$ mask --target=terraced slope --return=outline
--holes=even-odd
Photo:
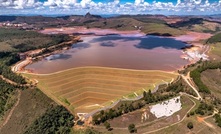
[[[50,97],[59,103],[65,106],[75,113],[86,113],[91,111],[102,107],[112,103],[118,99],[125,98],[133,98],[140,94],[145,90],[154,89],[154,86],[165,81],[169,82],[176,78],[177,74],[172,73],[168,73],[161,71],[146,71],[132,70],[120,69],[97,67],[83,67],[79,68],[75,68],[68,70],[51,74],[47,74],[39,75],[28,74],[27,76],[31,78],[39,81],[38,85],[40,89]]]

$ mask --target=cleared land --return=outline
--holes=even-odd
[[[178,76],[174,73],[169,73],[161,71],[145,71],[131,70],[110,68],[96,67],[82,67],[80,68],[75,68],[68,70],[56,73],[50,74],[26,74],[26,76],[39,81],[38,85],[40,89],[50,97],[59,103],[65,106],[70,110],[75,113],[81,112],[82,113],[87,113],[112,103],[118,99],[125,98],[133,98],[140,94],[145,90],[153,89],[158,84],[166,82],[170,82]]]

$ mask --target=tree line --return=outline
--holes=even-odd
[[[190,72],[190,76],[193,80],[194,82],[197,86],[199,90],[199,92],[208,93],[206,94],[211,94],[211,93],[207,86],[202,82],[201,78],[201,74],[202,72],[207,70],[208,69],[216,69],[220,68],[221,70],[221,62],[206,61],[204,62],[195,69],[194,70]]]
[[[173,93],[167,93],[163,94],[159,93],[155,93],[153,94],[150,90],[147,92],[143,92],[143,98],[139,100],[130,102],[128,103],[122,103],[119,107],[115,108],[113,108],[103,111],[105,110],[103,110],[98,113],[94,115],[92,121],[94,125],[98,125],[102,123],[105,123],[107,120],[115,118],[127,113],[134,111],[143,107],[147,104],[155,103],[166,100],[175,96],[177,94]]]
[[[1,75],[6,78],[16,83],[21,84],[26,84],[26,82],[25,78],[24,78],[20,75],[17,74],[12,71],[10,66],[14,64],[20,60],[19,56],[18,55],[18,54],[10,52],[0,52],[0,75]]]

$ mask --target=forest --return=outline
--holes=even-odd
[[[55,108],[51,109],[50,109],[44,114],[35,121],[34,122],[26,131],[25,134],[55,134],[53,133],[62,134],[68,134],[70,133],[73,126],[74,126],[74,121],[73,123],[74,118],[75,117],[66,110],[63,106],[56,106]]]
[[[16,88],[16,87],[8,83],[1,79],[0,80],[0,88],[1,86],[0,93],[0,118],[1,118],[7,110],[11,108],[13,104],[12,100],[11,100],[14,94],[15,94]]]

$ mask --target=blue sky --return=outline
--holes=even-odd
[[[208,14],[221,14],[221,0],[0,0],[0,15],[25,14],[51,15],[56,14],[85,14],[86,12],[90,12],[94,14],[154,14],[177,15],[201,15]]]

